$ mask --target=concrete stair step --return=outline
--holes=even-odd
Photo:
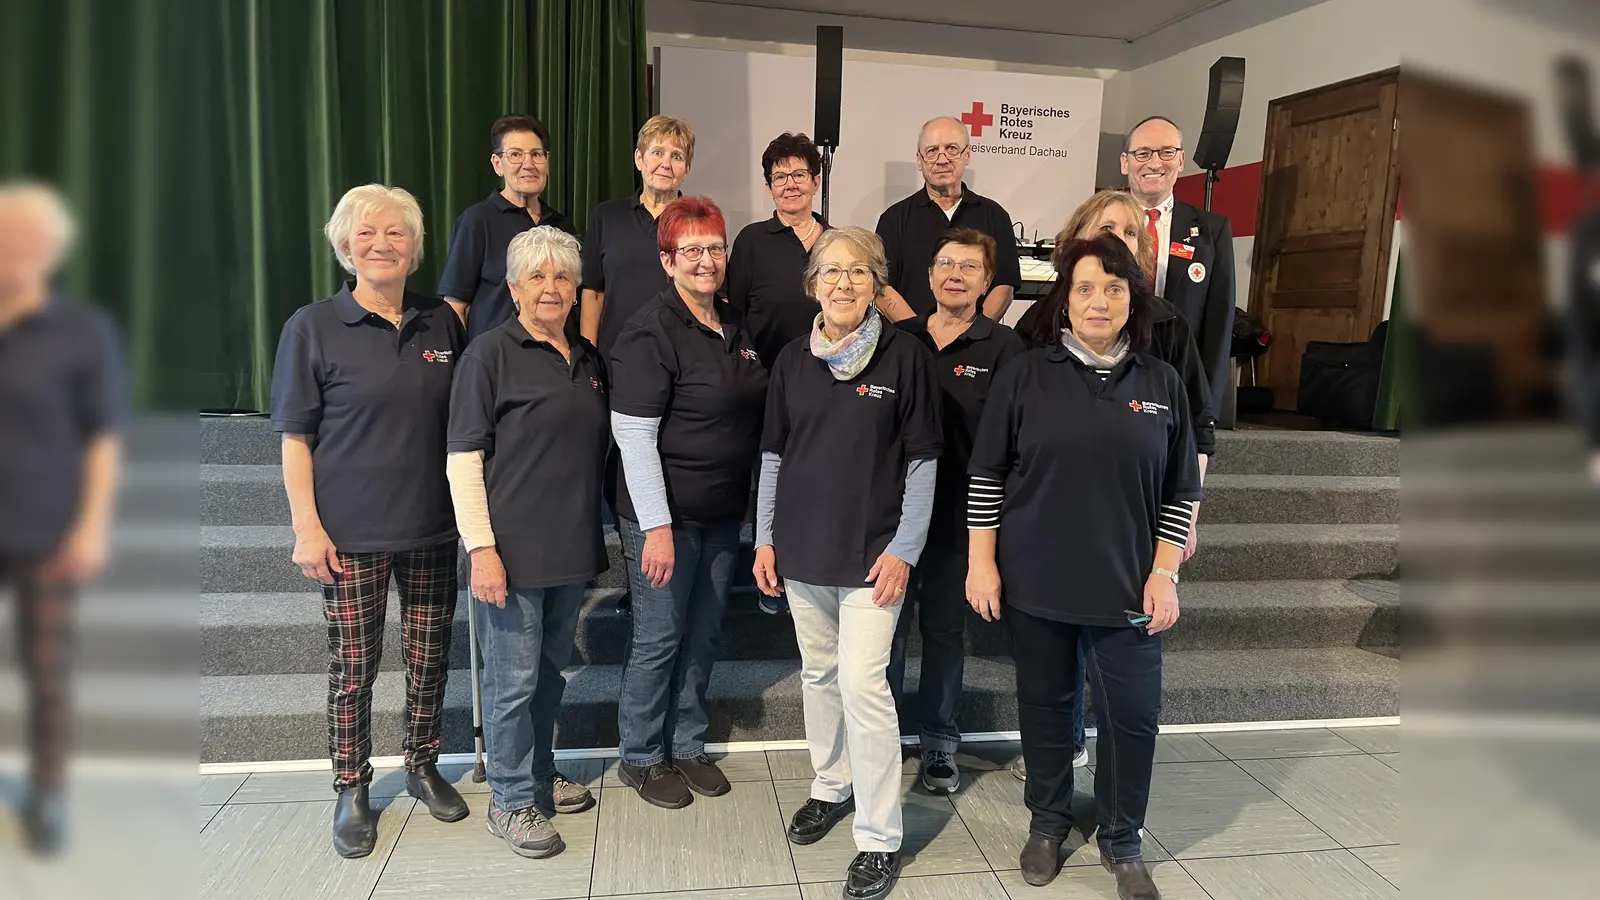
[[[1207,478],[1204,521],[1215,524],[1254,523],[1334,523],[1339,524],[1394,523],[1400,520],[1400,477],[1393,476],[1242,475],[1217,474]],[[202,465],[199,470],[201,525],[285,525],[291,520],[279,465]]]
[[[1165,656],[1162,719],[1167,724],[1396,715],[1399,711],[1399,664],[1396,653],[1346,648],[1170,652]],[[325,674],[202,677],[200,685],[201,762],[323,758],[327,751]],[[711,741],[787,740],[804,738],[797,660],[723,662],[714,669],[710,689]],[[616,711],[620,666],[588,666],[571,669],[557,732],[558,747],[609,747],[617,742]],[[1015,672],[1008,659],[976,658],[968,660],[961,724],[971,732],[1016,729]],[[383,672],[375,687],[372,714],[374,755],[399,754],[403,715],[403,673]],[[444,752],[471,752],[470,678],[465,670],[454,670],[448,682],[443,741]],[[915,659],[907,678],[907,700],[916,696]]]
[[[1208,524],[1202,519],[1198,553],[1183,567],[1186,581],[1328,579],[1389,577],[1399,565],[1399,524],[1322,525],[1318,524]],[[200,592],[303,592],[306,580],[291,563],[293,532],[288,526],[201,526],[199,537]],[[614,535],[607,535],[611,568],[600,576],[596,587],[626,587],[620,545]],[[747,574],[752,556],[747,527],[745,544],[736,571]]]
[[[1181,588],[1182,619],[1164,640],[1169,651],[1391,646],[1399,643],[1399,586],[1396,582],[1311,580],[1297,581],[1201,582]],[[200,596],[200,674],[215,676],[326,672],[326,628],[319,592],[208,594]],[[791,619],[759,612],[754,589],[734,590],[721,639],[721,661],[799,658]],[[574,664],[620,664],[632,621],[618,610],[619,589],[590,590],[576,635]],[[987,623],[973,613],[966,618],[966,655],[980,657],[1008,656],[1009,642],[1003,623]],[[467,669],[469,662],[465,591],[459,601],[450,654],[451,668]],[[391,595],[382,670],[400,670],[398,601]],[[920,656],[921,636],[913,629],[909,653]]]
[[[1399,439],[1337,432],[1305,432],[1265,429],[1219,430],[1218,452],[1210,467],[1213,474],[1341,475],[1348,476],[1400,476]],[[279,440],[264,417],[229,417],[225,418],[204,418],[199,421],[199,461],[203,464],[232,465],[277,465],[280,460]]]

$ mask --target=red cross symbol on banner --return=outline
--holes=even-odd
[[[974,102],[971,111],[960,116],[960,121],[971,129],[971,137],[982,137],[984,127],[992,125],[994,121],[994,115],[984,113],[983,102]]]

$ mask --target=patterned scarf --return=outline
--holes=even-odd
[[[813,356],[826,362],[836,380],[846,381],[854,378],[864,369],[872,357],[882,332],[882,319],[875,306],[869,306],[866,316],[861,324],[853,331],[836,342],[830,340],[823,331],[823,315],[819,312],[814,322],[810,340],[810,348]]]
[[[1102,356],[1091,349],[1079,339],[1070,330],[1062,329],[1062,345],[1080,360],[1084,365],[1099,369],[1110,369],[1122,361],[1129,351],[1129,342],[1125,333],[1119,337],[1117,342],[1111,347],[1108,355]]]

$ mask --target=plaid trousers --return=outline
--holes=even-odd
[[[30,767],[35,787],[46,790],[62,787],[69,729],[69,652],[71,615],[75,588],[71,583],[41,578],[39,561],[0,560],[0,588],[8,583],[14,586],[17,622],[17,649],[27,685],[30,731]]]
[[[323,585],[330,655],[328,708],[329,754],[333,763],[335,792],[370,783],[372,689],[379,670],[391,572],[400,594],[402,656],[406,669],[404,756],[407,769],[414,769],[438,759],[452,622],[457,600],[457,542],[452,542],[411,551],[338,554],[343,571],[332,585]]]

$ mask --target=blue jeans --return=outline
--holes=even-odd
[[[965,650],[965,618],[970,607],[964,594],[968,559],[963,551],[929,548],[924,552],[906,599],[909,605],[899,617],[887,673],[889,684],[897,702],[903,695],[907,642],[910,634],[913,608],[922,639],[918,703],[921,745],[924,750],[943,750],[954,753],[960,744],[961,734],[957,721],[962,696]]]
[[[618,716],[620,757],[632,766],[649,766],[671,758],[686,759],[703,754],[708,721],[706,696],[739,548],[740,524],[736,519],[711,525],[672,525],[675,558],[672,579],[661,588],[652,587],[639,569],[645,537],[636,521],[618,517],[633,603],[632,628],[624,661]]]
[[[562,671],[570,662],[574,647],[575,630],[586,587],[582,583],[541,589],[508,590],[504,608],[474,600],[470,601],[482,627],[477,632],[484,665],[481,684],[488,777],[496,806],[509,811],[538,805],[543,812],[554,814],[551,781],[556,772],[553,753],[554,726],[566,684]]]

